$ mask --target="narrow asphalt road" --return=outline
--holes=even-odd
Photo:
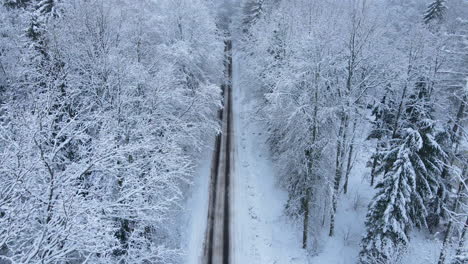
[[[224,99],[224,108],[218,112],[219,117],[222,121],[222,133],[216,137],[215,146],[212,160],[210,194],[207,229],[205,240],[204,264],[226,264],[230,263],[230,253],[231,249],[230,236],[230,181],[232,161],[232,122],[232,46],[230,39],[225,42],[225,55],[226,59],[225,64],[226,83],[222,87]]]

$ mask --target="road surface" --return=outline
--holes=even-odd
[[[211,173],[210,198],[209,203],[208,218],[204,252],[203,264],[229,264],[231,258],[230,254],[231,250],[230,233],[230,217],[231,213],[230,200],[230,179],[232,167],[232,132],[233,128],[232,119],[232,44],[230,40],[225,41],[225,53],[226,59],[225,66],[226,82],[222,87],[224,99],[224,107],[219,113],[219,117],[222,121],[222,133],[217,135],[215,145],[212,162]]]

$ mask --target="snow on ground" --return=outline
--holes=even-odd
[[[254,100],[250,100],[252,95],[241,83],[242,70],[238,56],[235,56],[234,63],[233,89],[234,113],[234,170],[231,179],[233,188],[231,192],[232,211],[231,215],[233,247],[233,264],[245,264],[250,263],[267,264],[306,263],[305,251],[301,250],[300,230],[294,229],[283,214],[284,205],[288,195],[276,185],[276,180],[266,144],[261,125],[252,118],[255,114],[254,105]]]
[[[360,249],[359,244],[365,231],[364,222],[368,204],[375,191],[370,186],[368,179],[370,173],[368,168],[365,167],[365,163],[368,159],[368,155],[360,154],[350,175],[349,182],[349,189],[347,194],[340,193],[338,204],[335,227],[335,237],[328,237],[328,225],[325,226],[327,229],[322,231],[321,242],[324,244],[319,246],[320,250],[316,256],[311,257],[309,262],[313,264],[346,264],[355,263],[358,258],[358,254]],[[360,151],[363,152],[362,148]]]
[[[336,231],[334,237],[328,237],[328,225],[325,225],[327,229],[322,231],[321,240],[323,244],[319,246],[319,251],[316,255],[309,258],[309,264],[346,264],[357,263],[360,246],[361,241],[366,232],[365,227],[365,219],[367,212],[368,206],[376,191],[370,184],[370,168],[366,167],[366,161],[368,161],[373,150],[374,142],[363,141],[365,142],[358,142],[360,147],[356,162],[349,179],[349,190],[347,194],[341,193],[339,199],[336,220]],[[417,230],[413,230],[411,234],[411,240],[407,250],[402,256],[401,263],[406,264],[416,264],[437,263],[440,251],[441,242]],[[360,131],[360,133],[367,134],[367,131]],[[377,183],[381,178],[377,178]]]
[[[203,254],[203,250],[207,221],[209,201],[209,194],[210,174],[211,162],[213,150],[211,146],[201,153],[203,157],[196,171],[192,188],[193,191],[186,204],[187,211],[186,212],[186,218],[184,222],[185,229],[181,231],[184,238],[184,243],[182,246],[186,251],[186,264],[199,264]],[[212,141],[214,145],[214,136]]]
[[[310,257],[308,263],[313,264],[346,264],[357,263],[360,246],[361,241],[366,232],[365,227],[365,219],[369,203],[373,197],[376,191],[370,184],[370,168],[365,166],[373,150],[373,143],[364,141],[360,143],[361,148],[349,180],[349,190],[347,194],[341,193],[338,206],[336,220],[336,231],[334,237],[328,237],[328,225],[326,226],[327,230],[323,230],[321,238],[323,245],[319,245],[320,251],[314,256]],[[441,246],[441,242],[430,235],[414,229],[411,235],[411,240],[406,252],[402,254],[401,264],[416,264],[437,263]],[[366,134],[365,130],[361,132]],[[380,181],[379,177],[376,182]]]
[[[414,230],[411,236],[411,241],[408,248],[406,252],[402,258],[402,263],[407,264],[418,264],[437,263],[439,258],[441,247],[441,241],[421,232]],[[445,263],[451,263],[450,258],[452,256],[449,256]]]

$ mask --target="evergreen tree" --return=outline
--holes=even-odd
[[[433,115],[433,103],[430,99],[430,92],[429,81],[424,78],[420,78],[416,85],[416,90],[414,94],[410,95],[409,101],[406,110],[406,119],[409,125],[418,130],[422,138],[423,142],[422,148],[418,151],[419,158],[413,165],[417,171],[416,186],[416,190],[422,201],[424,203],[422,208],[413,207],[412,213],[414,219],[421,219],[414,224],[419,227],[427,227],[427,223],[426,218],[420,218],[422,211],[424,216],[428,215],[426,207],[436,198],[438,192],[444,193],[445,188],[445,184],[440,176],[447,158],[447,156],[442,147],[437,141],[435,136],[437,132],[434,127],[435,123]],[[439,208],[444,206],[439,200]]]
[[[416,83],[415,92],[409,98],[405,108],[404,117],[402,121],[402,127],[390,148],[386,151],[381,164],[377,171],[378,174],[384,174],[383,179],[376,187],[378,191],[369,207],[366,223],[368,233],[362,242],[362,250],[360,254],[360,263],[391,263],[390,258],[396,249],[406,246],[409,240],[408,234],[412,227],[426,227],[427,205],[432,197],[434,197],[441,184],[440,176],[446,155],[434,137],[435,130],[431,110],[430,93],[425,79],[421,79]]]
[[[260,17],[263,11],[263,5],[265,0],[252,0],[245,2],[245,3],[243,7],[243,16],[244,16],[242,21],[243,25],[243,29],[244,33],[247,33],[250,27],[255,24]]]
[[[446,0],[434,0],[434,1],[430,3],[426,10],[423,18],[425,23],[429,23],[433,21],[439,21],[443,20],[445,14],[447,9],[446,4]]]
[[[362,243],[362,249],[360,253],[360,263],[370,264],[373,263],[387,263],[396,248],[406,245],[409,242],[408,233],[412,225],[412,220],[410,215],[411,205],[414,199],[413,194],[416,193],[416,172],[412,162],[418,158],[418,152],[423,146],[421,135],[416,131],[412,129],[408,129],[404,140],[387,153],[383,161],[392,167],[384,176],[383,180],[375,187],[379,190],[370,205],[366,221],[367,230],[367,234]],[[421,199],[415,200],[420,203],[418,207],[423,207]]]
[[[376,174],[376,170],[380,165],[382,161],[383,155],[382,150],[388,145],[388,141],[391,136],[395,122],[396,112],[395,114],[396,105],[393,92],[388,86],[385,93],[385,94],[379,103],[375,104],[372,110],[372,115],[375,119],[372,122],[373,127],[368,136],[366,140],[376,139],[377,141],[375,153],[371,156],[370,165],[372,167],[371,172],[371,186],[375,185],[374,184]]]
[[[56,5],[57,5],[56,0],[42,0],[38,2],[37,9],[40,14],[54,14],[55,12]]]
[[[3,3],[3,5],[9,8],[23,8],[32,3],[34,3],[34,0],[4,0]]]

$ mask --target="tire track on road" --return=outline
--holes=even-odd
[[[225,43],[225,55],[226,59],[225,66],[226,83],[222,85],[222,89],[224,98],[224,108],[217,113],[222,122],[222,134],[217,135],[215,145],[213,156],[211,172],[211,186],[207,229],[205,241],[205,250],[203,263],[210,264],[230,264],[230,258],[231,247],[230,236],[230,178],[232,166],[231,162],[232,142],[232,124],[233,120],[232,113],[232,42],[228,39]]]

